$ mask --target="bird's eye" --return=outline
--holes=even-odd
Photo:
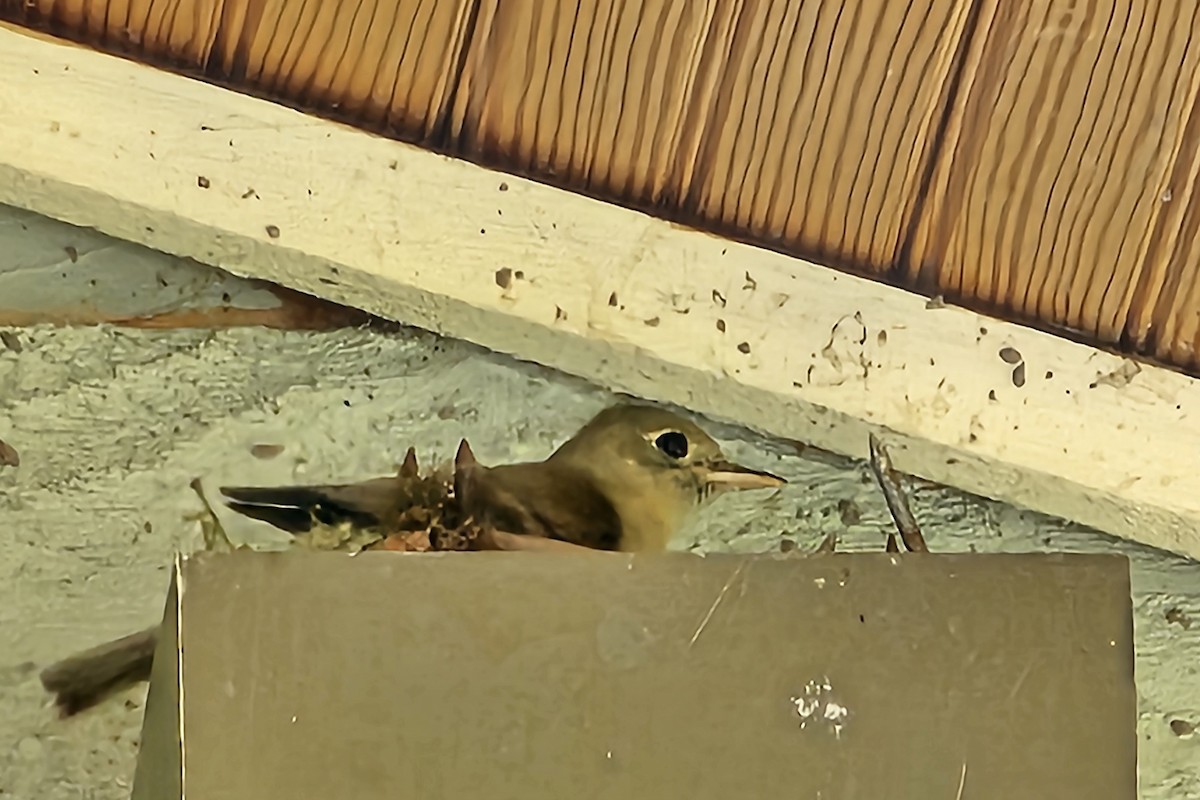
[[[668,431],[658,436],[655,440],[655,446],[664,454],[673,459],[682,459],[687,456],[689,449],[689,444],[686,436],[680,432],[674,431]]]

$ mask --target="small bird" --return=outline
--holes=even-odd
[[[780,477],[728,461],[717,442],[694,423],[662,408],[622,403],[602,410],[545,460],[488,467],[478,465],[464,442],[456,459],[457,499],[464,513],[482,527],[515,534],[555,539],[597,550],[636,552],[662,551],[704,500],[728,490],[776,487],[786,482]],[[346,485],[263,487],[221,487],[232,509],[297,535],[327,528],[382,532],[404,528],[401,518],[415,506],[412,490],[402,489],[405,474],[416,475],[415,456],[410,452],[399,474]],[[424,504],[439,491],[437,484],[425,484]]]
[[[624,403],[603,409],[545,460],[488,467],[478,464],[464,439],[451,472],[443,468],[422,476],[411,448],[397,474],[349,484],[269,487],[221,487],[231,509],[295,535],[298,544],[329,550],[385,549],[390,536],[427,533],[430,549],[589,550],[660,553],[706,500],[727,491],[777,487],[786,480],[727,460],[717,442],[694,423],[670,411],[647,405]],[[148,679],[157,639],[157,626],[72,656],[45,669],[40,678],[65,717],[81,711],[120,688]]]

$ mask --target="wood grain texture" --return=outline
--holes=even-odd
[[[245,83],[271,96],[282,97],[409,140],[425,141],[444,119],[450,94],[452,76],[464,41],[463,30],[470,11],[470,2],[363,0],[359,2],[299,2],[287,0],[265,0],[249,4],[227,3],[219,45],[207,72],[237,84]]]
[[[1200,374],[1200,214],[1191,198],[1200,167],[1200,5],[1142,0],[904,0],[711,0],[697,4],[658,0],[547,0],[533,4],[480,0],[0,0],[3,17],[323,114],[363,128],[728,236],[890,282]]]
[[[585,4],[560,0],[551,3],[502,5],[484,1],[455,114],[456,147],[533,174],[547,174],[593,193],[633,204],[667,209],[673,214],[873,270],[889,269],[913,207],[917,178],[929,154],[929,133],[969,6],[966,0],[931,0],[906,4],[794,2],[684,4],[642,0]]]
[[[1078,331],[1090,339],[1116,344],[1129,332],[1143,342],[1161,303],[1175,304],[1161,295],[1173,280],[1167,262],[1194,177],[1195,135],[1187,153],[1185,135],[1200,79],[1199,7],[1194,3],[1155,3],[1133,0],[1080,4],[1063,1],[1003,3],[987,0],[977,37],[977,64],[951,120],[907,266],[907,279],[986,306]],[[1173,281],[1183,278],[1177,265]]]
[[[454,125],[454,146],[489,160],[511,164],[519,170],[550,175],[594,193],[618,196],[636,203],[667,206],[675,195],[668,187],[679,153],[695,151],[698,124],[688,118],[689,109],[704,102],[711,88],[697,71],[705,43],[713,28],[720,28],[731,4],[666,4],[652,0],[586,3],[556,0],[543,3],[507,4],[483,0],[471,52],[463,73]]]
[[[175,68],[324,113],[407,140],[428,142],[444,122],[475,7],[472,0],[232,0],[39,0],[27,6],[23,0],[0,0],[4,17],[66,35],[99,48],[114,50],[153,64]]]
[[[681,183],[687,206],[703,219],[834,263],[879,272],[889,270],[916,202],[917,178],[931,154],[930,132],[968,10],[966,0],[923,0],[901,3],[848,0],[844,2],[776,2],[744,5],[724,48],[705,48],[703,69],[719,76],[716,96],[704,125],[694,178]]]
[[[1200,363],[1200,218],[1200,204],[1195,201],[1197,177],[1200,172],[1200,96],[1193,91],[1180,153],[1161,198],[1164,208],[1154,231],[1148,264],[1135,294],[1126,328],[1126,341],[1140,351],[1150,353],[1162,361],[1195,369]]]

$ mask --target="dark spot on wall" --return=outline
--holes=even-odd
[[[999,357],[1006,363],[1012,365],[1019,364],[1022,360],[1022,355],[1014,348],[1007,346],[1000,348],[998,353]]]
[[[1024,362],[1017,364],[1012,373],[1012,384],[1018,388],[1024,387],[1026,380],[1026,367]]]

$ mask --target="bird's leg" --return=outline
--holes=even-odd
[[[901,540],[909,552],[928,552],[928,548],[908,502],[908,498],[902,487],[899,476],[894,470],[887,449],[872,432],[869,438],[870,454],[869,463],[883,493]],[[896,546],[893,541],[889,546]]]

